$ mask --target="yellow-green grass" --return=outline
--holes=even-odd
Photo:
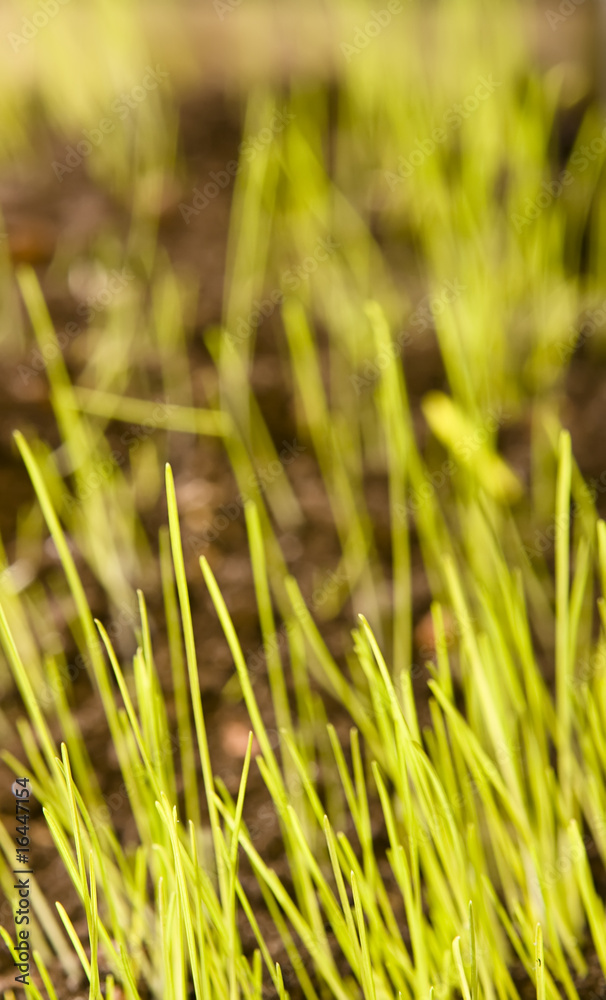
[[[583,311],[599,304],[603,237],[601,158],[582,171],[577,150],[601,131],[600,115],[590,107],[567,163],[556,162],[552,134],[560,103],[558,73],[539,74],[521,43],[521,10],[511,1],[487,13],[483,4],[450,0],[433,41],[436,71],[428,75],[417,3],[407,3],[385,31],[339,68],[337,94],[296,79],[286,95],[269,85],[248,100],[243,134],[260,135],[278,108],[290,114],[288,125],[242,164],[233,185],[223,316],[204,336],[214,371],[204,379],[204,406],[189,374],[191,281],[168,265],[143,196],[155,175],[173,176],[175,102],[163,93],[137,124],[140,159],[129,161],[127,136],[115,170],[134,207],[128,243],[109,237],[91,251],[107,268],[129,266],[137,278],[88,328],[86,362],[76,367],[72,344],[64,352],[34,272],[3,263],[3,282],[21,295],[24,315],[4,353],[12,357],[33,337],[49,358],[44,371],[62,447],[20,432],[15,439],[33,486],[32,507],[20,516],[13,558],[38,566],[49,533],[63,568],[48,585],[18,585],[13,569],[0,577],[3,690],[16,685],[24,707],[16,725],[3,716],[4,731],[20,741],[19,758],[4,754],[15,774],[27,775],[86,918],[87,934],[80,940],[61,900],[46,900],[32,880],[34,962],[52,1000],[51,966],[75,983],[81,966],[92,997],[129,997],[259,997],[268,976],[278,996],[358,998],[516,998],[512,966],[524,967],[540,997],[578,997],[592,950],[606,975],[605,908],[592,879],[587,849],[606,862],[604,619],[606,532],[560,425],[561,388]],[[171,458],[176,437],[223,445],[243,506],[258,618],[273,704],[261,707],[211,556],[188,580]],[[273,318],[282,373],[292,387],[296,433],[315,462],[334,529],[336,587],[321,604],[304,600],[301,583],[290,574],[279,538],[303,523],[304,509],[288,470],[264,478],[280,452],[252,387],[258,335],[236,336],[261,300],[277,289],[284,296]],[[189,595],[208,590],[235,667],[230,690],[243,700],[257,744],[249,740],[236,799],[214,772],[199,677],[210,665],[200,660]],[[76,714],[65,646],[46,637],[57,598],[106,720],[136,832],[127,844],[106,803]],[[246,787],[254,768],[260,773],[277,814],[290,879],[281,879],[259,852],[244,818]],[[127,663],[90,609],[73,550],[106,596],[109,614],[137,597],[136,655]],[[418,540],[432,599],[435,657],[425,669],[414,663],[412,551]],[[173,733],[154,656],[144,590],[152,573],[161,579],[176,722]],[[426,395],[421,409],[431,437],[423,444],[410,397],[415,384],[414,356],[435,329],[446,389]],[[497,84],[406,177],[396,171],[485,77]],[[79,124],[85,108],[102,106],[107,85],[90,74],[77,98],[45,77],[48,107],[68,105]],[[289,960],[279,968],[239,876],[246,858]],[[530,481],[498,452],[499,429],[505,424],[530,426]],[[385,565],[364,487],[368,475],[383,476],[391,565]],[[119,461],[112,457],[112,425],[145,423],[149,432]],[[334,659],[324,633],[324,619],[338,616],[352,627],[344,663]],[[353,727],[345,743],[328,719],[322,692],[341,704]],[[11,830],[1,829],[2,887],[13,899]],[[145,516],[167,497],[168,513],[157,543],[145,533]],[[432,726],[422,726],[412,688],[426,675]],[[564,168],[574,179],[543,207],[538,195]],[[101,186],[117,182],[106,152],[89,170]],[[257,951],[243,954],[240,920],[251,924]],[[401,57],[387,62],[387,31],[400,38]],[[145,54],[129,34],[124,50],[144,66]],[[307,259],[315,264],[294,289],[292,274]],[[555,537],[555,580],[542,554]],[[379,826],[388,843],[386,868],[375,834]],[[543,672],[550,658],[556,671],[553,691]],[[15,927],[4,919],[4,940],[15,943]],[[69,265],[59,258],[54,274],[64,279]],[[322,238],[336,249],[318,258]]]

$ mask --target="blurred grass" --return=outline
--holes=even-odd
[[[160,5],[71,2],[4,64],[14,84],[0,88],[1,169],[9,179],[27,161],[50,201],[62,191],[52,173],[53,158],[98,125],[121,93],[140,85],[150,63],[170,74],[77,168],[75,184],[89,184],[120,204],[123,226],[112,217],[74,257],[60,239],[49,269],[25,267],[3,254],[0,352],[14,373],[15,420],[32,380],[44,380],[52,413],[50,433],[18,435],[17,444],[35,491],[4,551],[0,585],[3,692],[19,691],[21,717],[1,716],[6,763],[28,777],[86,921],[78,932],[61,902],[57,918],[37,887],[32,896],[36,963],[51,999],[50,975],[74,990],[80,964],[92,997],[261,997],[264,977],[278,995],[354,997],[518,997],[511,970],[517,962],[542,996],[578,998],[592,949],[606,974],[604,907],[588,858],[589,845],[606,862],[603,635],[594,612],[605,569],[604,529],[562,429],[564,381],[582,314],[603,300],[603,149],[583,168],[582,150],[603,128],[591,84],[572,54],[549,68],[532,59],[531,5],[444,0],[432,9],[404,2],[381,31],[364,33],[370,6],[334,2],[323,11],[244,2],[224,17]],[[248,741],[237,798],[216,773],[199,679],[214,663],[201,663],[195,637],[203,625],[189,602],[203,581],[190,575],[178,501],[192,477],[179,435],[207,450],[220,445],[246,527],[259,630],[271,697],[262,705],[221,588],[222,539],[200,560],[201,572],[236,669],[226,695],[239,689],[256,741]],[[173,264],[163,245],[165,203],[181,227],[210,242],[203,210],[187,224],[179,206],[194,204],[195,184],[182,145],[182,102],[216,78],[213,47],[229,67],[227,91],[242,116],[242,137],[258,140],[231,182],[222,314],[198,330],[196,277]],[[283,538],[315,526],[280,449],[285,437],[255,389],[260,362],[275,354],[290,406],[286,422],[313,460],[315,488],[325,503],[335,584],[316,601],[291,574]],[[135,827],[127,843],[108,806],[78,718],[76,687],[83,669],[99,698]],[[417,549],[429,586],[435,654],[427,666],[431,727],[421,724],[413,637]],[[288,876],[279,876],[257,850],[244,792],[261,775],[278,816]],[[137,608],[136,651],[131,663],[93,614],[84,578],[101,594],[110,621],[122,608]],[[168,678],[159,669],[143,590],[161,587],[168,635]],[[417,352],[434,344],[444,369],[443,386],[413,405]],[[513,468],[499,448],[504,423],[529,432],[530,465]],[[52,311],[69,298],[96,306],[66,343]],[[241,867],[246,861],[290,965],[279,967]],[[1,830],[2,886],[11,901],[11,828]],[[346,636],[346,657],[336,661],[323,626],[333,618]],[[49,532],[63,572],[41,574]],[[348,743],[330,722],[335,703],[353,725]],[[571,107],[579,125],[567,149],[558,139]],[[369,477],[381,480],[382,516],[370,509]],[[277,292],[270,328],[250,319]],[[124,287],[101,299],[113,270],[130,276]],[[241,938],[245,918],[258,948],[245,956]],[[555,535],[555,583],[542,552]],[[378,827],[386,833],[388,870],[376,847]],[[17,24],[39,8],[26,4],[11,9]],[[231,518],[211,510],[218,537]],[[549,193],[565,168],[573,181]],[[35,349],[45,360],[41,374],[31,367]],[[543,668],[554,660],[555,694]],[[286,114],[284,128],[271,127],[277,110]],[[603,330],[590,345],[601,358]],[[4,940],[15,938],[4,910]]]

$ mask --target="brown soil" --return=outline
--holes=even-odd
[[[220,316],[230,190],[222,191],[199,219],[184,227],[177,204],[210,170],[219,169],[236,154],[241,125],[237,107],[218,94],[183,107],[181,144],[187,169],[182,191],[168,192],[160,223],[160,238],[174,262],[202,276],[197,335],[191,345],[192,380],[202,398],[201,372],[211,365],[200,332]],[[48,275],[48,263],[58,242],[68,241],[73,254],[83,249],[100,224],[110,224],[125,233],[128,210],[97,189],[82,169],[65,178],[61,188],[33,165],[0,178],[0,201],[7,220],[12,258],[34,264],[46,288],[53,317],[60,324],[73,318],[74,305],[65,289],[55,287]],[[188,563],[205,709],[214,768],[232,793],[237,791],[246,737],[246,715],[241,703],[220,697],[234,667],[192,553]],[[32,503],[32,489],[11,440],[15,427],[58,444],[43,376],[23,384],[8,364],[0,374],[0,477],[4,500],[0,508],[0,532],[12,561],[17,511]],[[292,481],[305,512],[305,523],[282,539],[289,564],[309,598],[318,575],[336,568],[337,544],[317,467],[310,450],[292,468]],[[225,456],[216,444],[174,434],[169,446],[185,533],[198,534],[205,523],[199,512],[231,501],[237,490]],[[565,391],[564,412],[573,437],[575,455],[585,475],[599,477],[606,468],[604,369],[586,345],[573,360]],[[220,583],[245,651],[254,652],[260,645],[242,515],[205,550]],[[280,383],[275,324],[261,330],[254,385],[275,442],[295,437],[291,397]],[[75,685],[76,709],[105,797],[117,791],[121,782],[116,761],[108,750],[108,735],[100,706],[82,672]],[[62,900],[80,933],[85,926],[76,898],[38,809],[32,824],[36,876],[49,901]],[[249,780],[245,820],[258,828],[257,848],[289,885],[277,820],[270,808],[260,775],[253,766]],[[408,353],[404,364],[416,421],[421,424],[419,401],[426,390],[445,387],[443,369],[434,343]],[[160,588],[156,579],[140,581],[148,600],[160,675],[167,678],[167,655]],[[429,595],[418,548],[413,539],[413,588],[417,646],[426,645]],[[367,498],[376,524],[386,526],[377,536],[386,571],[389,564],[387,490],[384,478],[376,476],[367,481]],[[256,881],[243,865],[242,878],[275,958],[283,963],[288,988],[297,996],[294,979],[269,918],[265,918]],[[528,479],[529,429],[522,423],[504,429],[501,444],[506,458]],[[330,646],[341,662],[353,622],[349,607],[322,627]],[[107,619],[108,609],[102,591],[80,558],[78,562],[95,614]],[[605,980],[591,957],[591,973],[579,988],[581,997],[590,1000],[606,997]],[[8,772],[4,767],[0,790],[0,811],[7,828],[12,829],[13,802]],[[143,516],[152,543],[167,516],[163,501]],[[428,722],[426,674],[421,671],[414,684],[422,723]],[[116,811],[116,824],[126,844],[135,832],[125,807]],[[36,572],[41,579],[57,570],[57,557],[49,545]],[[2,712],[13,719],[21,709],[16,693],[2,692]],[[267,681],[260,675],[256,688],[259,705],[270,722]],[[513,972],[521,996],[534,996],[534,989],[523,969]],[[3,948],[0,969],[0,989],[9,987],[14,976]],[[350,720],[333,704],[330,716],[344,735]],[[244,922],[241,929],[245,948],[253,950],[254,938]],[[83,982],[67,984],[60,998],[74,996],[83,986]],[[377,829],[377,850],[384,867],[385,837]],[[601,511],[606,511],[606,489],[597,497]],[[605,887],[604,872],[595,865],[595,875]],[[4,745],[18,752],[7,732]],[[123,636],[124,653],[129,652],[129,640]]]

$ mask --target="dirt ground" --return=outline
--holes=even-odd
[[[33,262],[46,289],[55,322],[65,323],[74,317],[74,304],[67,291],[47,282],[48,265],[58,241],[68,235],[74,251],[86,246],[95,230],[110,219],[125,230],[127,211],[94,186],[82,169],[67,177],[60,187],[33,163],[0,177],[0,199],[13,260]],[[213,766],[232,793],[237,791],[247,731],[244,705],[220,696],[234,669],[193,555],[188,563],[200,663],[202,688]],[[220,318],[230,190],[215,198],[198,221],[184,227],[178,208],[180,191],[168,195],[160,221],[160,240],[177,266],[186,266],[202,277],[196,332],[190,348],[194,387],[201,385],[199,375],[210,362],[200,331]],[[11,560],[14,553],[14,535],[18,508],[32,502],[33,490],[11,440],[15,427],[58,444],[44,377],[22,384],[8,364],[0,373],[0,531]],[[600,477],[606,468],[606,383],[603,359],[597,359],[589,342],[576,353],[563,393],[565,422],[572,432],[574,453],[585,477]],[[309,598],[318,572],[328,573],[337,567],[337,542],[315,460],[309,450],[291,467],[292,482],[305,514],[304,524],[282,539],[289,564]],[[214,442],[173,435],[171,454],[185,533],[201,531],[200,509],[217,509],[238,493],[224,454]],[[185,104],[182,113],[182,150],[187,168],[184,191],[235,156],[242,128],[236,105],[218,92]],[[246,653],[260,646],[243,520],[241,515],[205,551],[219,580]],[[262,327],[253,384],[275,443],[293,439],[296,433],[291,395],[280,381],[276,339],[280,329],[275,321]],[[93,759],[100,762],[99,779],[105,797],[116,791],[121,782],[116,760],[108,751],[108,735],[101,708],[82,672],[76,683],[77,713]],[[76,930],[82,932],[86,924],[41,815],[32,824],[36,876],[49,901],[60,899],[74,918]],[[289,885],[276,817],[270,812],[262,779],[254,766],[249,779],[245,819],[258,827],[257,848]],[[419,399],[430,389],[447,387],[435,342],[430,338],[405,356],[405,372],[416,420],[421,422]],[[503,455],[527,482],[529,477],[529,427],[523,422],[503,429]],[[367,482],[367,498],[375,523],[386,527],[377,534],[386,571],[389,565],[387,483],[377,476]],[[166,676],[167,655],[161,596],[157,579],[141,580],[149,605],[160,672]],[[423,625],[430,598],[417,545],[413,537],[413,591],[418,655],[426,634]],[[335,655],[342,661],[353,620],[348,607],[335,619],[324,624],[323,631]],[[606,998],[606,982],[592,956],[590,974],[579,989],[582,1000]],[[80,558],[78,562],[96,615],[103,618],[108,612],[100,589]],[[267,939],[275,958],[283,963],[287,986],[298,996],[280,942],[266,919]],[[163,500],[143,517],[152,543],[167,515]],[[13,803],[7,769],[0,785],[0,812],[6,824],[11,824]],[[422,670],[414,683],[422,722],[428,722],[426,675]],[[264,908],[253,876],[243,868],[243,881],[260,921]],[[115,813],[115,821],[125,843],[135,834],[126,806]],[[13,719],[21,707],[15,692],[2,692],[2,712]],[[14,979],[5,949],[1,949],[0,990],[8,988]],[[522,996],[534,997],[534,989],[523,969],[512,970]],[[350,723],[339,706],[331,706],[331,716],[342,736]],[[56,556],[49,546],[39,573],[41,580],[56,567]],[[269,691],[262,676],[256,688],[261,709],[268,715]],[[377,852],[387,873],[385,831],[376,827]],[[59,1000],[80,995],[84,982],[66,984]],[[251,930],[242,923],[243,940],[247,949],[255,947]],[[597,497],[602,514],[606,512],[606,487]],[[604,887],[606,880],[594,857],[595,875]],[[394,891],[394,910],[404,919]]]

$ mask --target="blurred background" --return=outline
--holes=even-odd
[[[602,288],[606,239],[603,197],[603,5],[596,1],[548,3],[469,0],[299,3],[225,0],[181,4],[10,0],[0,10],[2,47],[0,99],[0,239],[1,473],[6,491],[0,524],[10,561],[29,582],[50,553],[41,546],[29,481],[11,440],[15,427],[37,436],[55,472],[55,491],[78,549],[106,593],[130,602],[142,570],[153,573],[165,457],[175,462],[184,515],[192,533],[194,559],[210,544],[220,557],[243,541],[242,519],[218,511],[236,495],[227,455],[214,436],[159,432],[171,423],[166,414],[112,465],[111,450],[134,420],[150,413],[141,402],[225,407],[236,421],[253,468],[270,464],[285,441],[307,440],[308,450],[292,469],[309,472],[309,503],[279,475],[266,492],[282,532],[313,582],[330,570],[347,572],[330,605],[332,615],[344,603],[368,546],[347,540],[347,513],[339,534],[333,500],[315,481],[320,414],[310,415],[296,383],[295,315],[283,326],[282,299],[292,293],[310,318],[322,372],[354,491],[368,475],[369,503],[385,504],[373,394],[380,370],[363,316],[367,298],[379,298],[404,359],[416,431],[428,439],[420,402],[428,391],[448,386],[473,419],[492,420],[491,438],[505,439],[509,459],[523,480],[541,460],[543,415],[566,416],[582,468],[597,476],[604,468],[596,358],[603,359]],[[110,499],[87,487],[94,457],[109,460]],[[309,522],[323,505],[339,565],[321,563],[329,547]],[[545,514],[551,478],[533,484],[535,509]],[[390,604],[367,579],[377,617]],[[55,334],[42,330],[40,291]],[[379,550],[389,551],[380,519],[374,518]],[[211,539],[215,517],[227,516],[228,526]],[[86,534],[92,516],[100,537]],[[240,361],[227,354],[226,334]]]
[[[391,661],[421,663],[434,647],[428,605],[444,592],[439,548],[413,526],[409,550],[399,531],[386,455],[415,441],[434,490],[464,508],[466,489],[447,466],[455,425],[469,436],[465,472],[489,494],[512,550],[530,552],[539,645],[549,676],[552,627],[534,578],[550,587],[553,535],[548,535],[556,472],[554,445],[561,422],[571,430],[575,457],[600,510],[605,507],[606,222],[603,165],[606,154],[605,5],[597,0],[378,0],[135,2],[128,0],[5,0],[0,10],[0,525],[4,597],[19,602],[38,639],[21,638],[38,678],[43,651],[77,664],[75,613],[12,432],[22,430],[42,466],[94,612],[110,624],[120,654],[133,654],[137,586],[146,590],[161,677],[170,651],[163,622],[161,559],[165,544],[164,461],[173,464],[189,579],[199,581],[198,557],[206,554],[215,570],[250,662],[265,664],[242,509],[247,496],[262,498],[276,604],[285,599],[280,574],[292,572],[334,656],[343,664],[356,611],[365,612]],[[214,760],[229,789],[236,789],[248,732],[232,683],[233,666],[207,596],[193,594]],[[394,442],[377,384],[394,357],[406,377],[402,397],[410,408],[410,440]],[[71,693],[92,754],[105,761],[108,733],[85,672],[77,668]],[[0,725],[4,746],[18,746],[12,718],[21,702],[4,668]],[[487,573],[471,522],[454,530],[463,557],[480,575]],[[46,892],[69,899],[66,875],[44,865],[42,827],[38,859]],[[424,500],[414,471],[400,498],[413,525]],[[112,754],[100,782],[108,796],[120,780]],[[448,392],[456,408],[445,412],[435,394]],[[276,832],[268,820],[259,843],[266,846]],[[126,842],[130,819],[116,810]],[[412,627],[400,612],[412,608]]]

